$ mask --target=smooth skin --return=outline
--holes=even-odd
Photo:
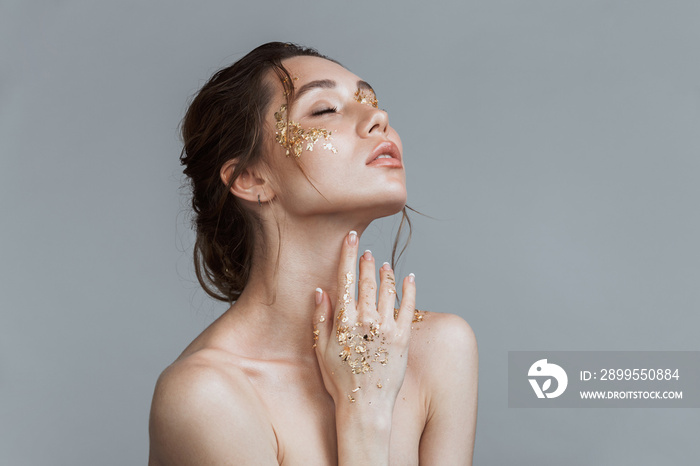
[[[318,147],[313,151],[304,151],[298,160],[285,156],[284,148],[274,141],[274,114],[284,102],[281,85],[270,76],[269,85],[277,90],[268,110],[265,163],[244,172],[230,190],[262,218],[262,246],[255,251],[249,282],[238,301],[190,344],[177,360],[162,373],[156,385],[150,417],[150,465],[417,465],[471,465],[477,413],[478,352],[474,332],[462,318],[453,314],[425,312],[423,322],[412,322],[418,278],[404,277],[399,315],[394,321],[394,274],[388,264],[380,266],[378,288],[376,284],[377,260],[367,251],[359,259],[359,273],[346,309],[349,323],[379,321],[389,357],[387,365],[372,363],[371,374],[353,374],[338,356],[340,348],[335,340],[336,319],[347,273],[357,270],[359,237],[372,220],[398,212],[406,201],[404,168],[369,166],[366,160],[379,143],[390,141],[402,148],[385,112],[353,99],[359,78],[334,62],[314,57],[294,57],[283,62],[295,80],[295,89],[317,80],[333,81],[334,86],[314,88],[293,102],[289,117],[304,126],[331,129],[337,155]],[[236,162],[232,160],[221,169],[222,182],[227,182]],[[316,348],[312,348],[314,326],[320,330]]]

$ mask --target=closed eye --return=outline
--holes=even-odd
[[[337,111],[337,107],[329,107],[331,108],[326,108],[312,112],[311,116],[318,116],[326,114],[334,113]]]

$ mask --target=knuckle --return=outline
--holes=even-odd
[[[359,321],[362,327],[368,329],[370,328],[370,326],[376,323],[376,320],[366,316]]]
[[[386,274],[382,276],[382,283],[386,286],[391,287],[393,290],[395,287],[395,280],[393,275],[389,274]]]
[[[365,277],[359,280],[359,287],[360,287],[364,289],[371,289],[374,287],[374,283],[375,283],[373,279],[368,277]]]

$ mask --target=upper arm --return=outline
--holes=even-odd
[[[428,413],[427,420],[420,443],[420,464],[433,465],[472,465],[472,460],[476,425],[478,386],[478,350],[474,332],[465,320],[455,314],[432,314],[425,322],[428,332],[421,337],[428,340],[429,344],[422,340],[420,351],[424,352],[425,361],[430,362],[425,365],[428,401]]]
[[[157,383],[152,404],[149,427],[151,451],[149,465],[223,465],[246,464],[277,465],[275,434],[270,424],[264,422],[265,416],[247,385],[243,381],[210,367],[189,365],[184,367],[171,367],[162,374]]]

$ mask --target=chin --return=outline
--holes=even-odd
[[[381,203],[371,206],[366,210],[373,214],[373,219],[375,219],[390,216],[401,212],[405,205],[406,205],[407,197],[405,189],[401,192],[391,193],[392,194],[386,193],[381,199]]]

